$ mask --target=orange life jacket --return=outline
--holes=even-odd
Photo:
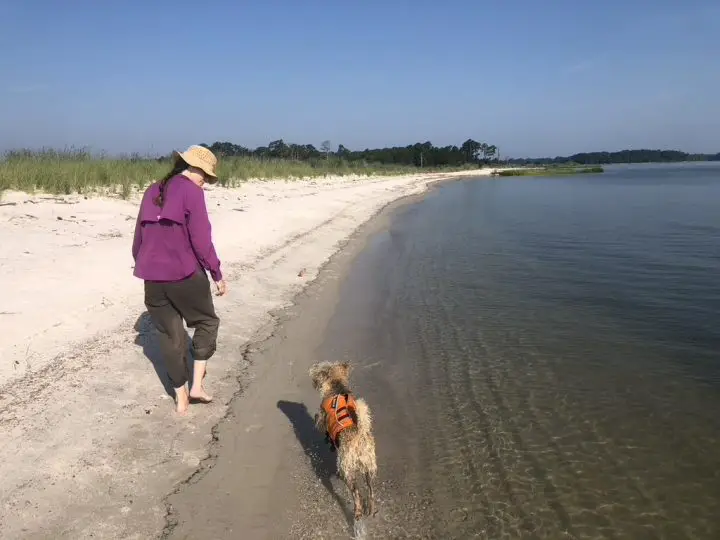
[[[346,429],[356,425],[350,413],[351,409],[355,413],[356,408],[355,399],[351,394],[339,394],[326,398],[322,403],[322,407],[326,413],[327,421],[327,432],[334,446],[338,448],[338,436]]]

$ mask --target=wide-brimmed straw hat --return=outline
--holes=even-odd
[[[199,168],[208,175],[208,182],[212,184],[218,181],[216,170],[217,164],[217,158],[210,149],[197,145],[193,145],[183,152],[173,151],[173,157],[176,163],[178,159],[184,160],[188,165]]]

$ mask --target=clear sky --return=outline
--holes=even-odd
[[[275,139],[319,145],[325,138],[353,149],[429,141],[437,145],[459,144],[468,137],[500,146],[501,154],[519,157],[644,147],[691,150],[720,152],[720,0],[494,0],[366,0],[359,2],[300,0],[208,1],[164,0],[0,0],[0,148],[76,145],[114,152],[162,153],[197,142],[228,141],[254,147]]]

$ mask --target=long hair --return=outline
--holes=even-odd
[[[165,201],[165,190],[170,179],[180,174],[188,168],[188,164],[183,159],[178,157],[170,171],[159,181],[159,194],[153,199],[153,203],[162,208]]]

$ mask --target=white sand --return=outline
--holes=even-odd
[[[145,352],[157,358],[147,320],[140,325],[140,339],[134,327],[144,310],[142,282],[132,276],[131,246],[138,201],[71,196],[57,198],[6,192],[0,207],[0,320],[3,332],[0,342],[0,374],[4,382],[0,391],[0,479],[0,538],[150,538],[164,526],[166,509],[160,499],[195,470],[211,437],[211,427],[225,414],[227,402],[246,380],[238,378],[247,367],[242,359],[243,345],[272,321],[269,311],[285,306],[358,226],[392,200],[424,191],[429,182],[463,173],[446,175],[249,183],[238,189],[211,189],[206,192],[215,243],[229,284],[229,295],[215,300],[221,323],[218,352],[209,365],[208,384],[217,401],[209,406],[193,406],[188,418],[178,421],[172,411],[172,404]],[[490,171],[472,171],[474,176]]]

